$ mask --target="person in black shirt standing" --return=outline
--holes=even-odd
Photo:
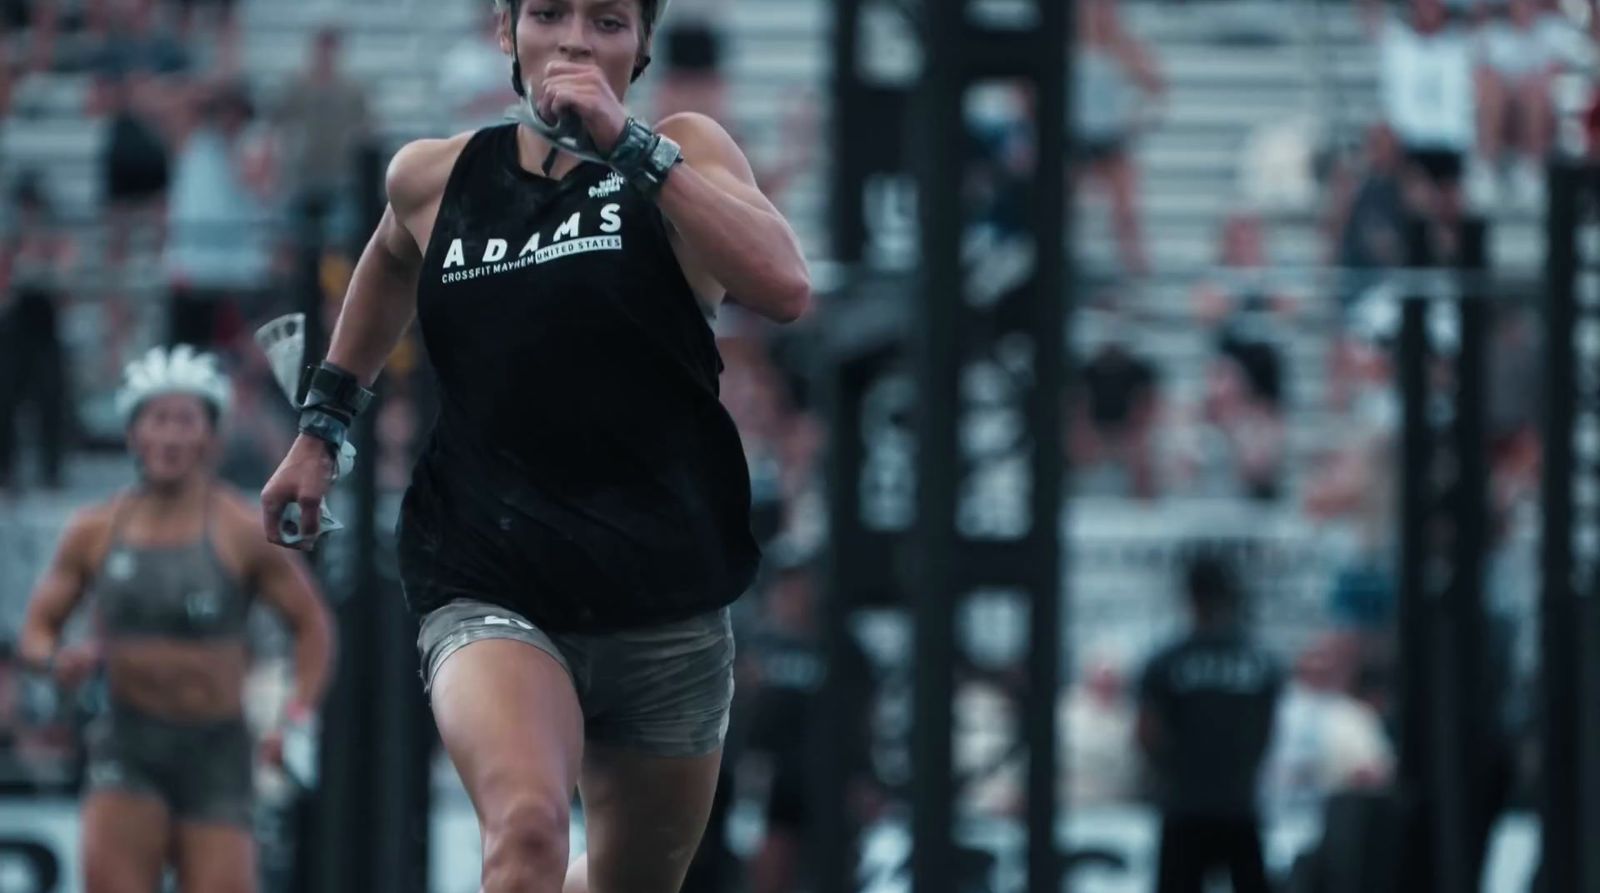
[[[738,432],[718,398],[720,359],[708,319],[727,295],[756,314],[784,323],[800,317],[809,302],[810,276],[792,228],[756,187],[745,155],[715,120],[694,113],[669,116],[653,128],[629,116],[621,100],[648,63],[650,40],[667,0],[497,0],[502,48],[512,59],[513,85],[525,99],[518,121],[402,148],[387,171],[389,206],[356,269],[324,362],[308,378],[298,439],[261,496],[267,536],[282,544],[285,507],[300,506],[299,547],[316,540],[318,515],[353,418],[367,404],[369,388],[415,314],[438,380],[441,408],[401,508],[398,545],[404,593],[422,625],[419,643],[438,730],[480,817],[484,893],[557,893],[568,870],[569,801],[575,784],[582,795],[588,838],[588,866],[575,866],[567,887],[619,893],[671,893],[679,888],[711,808],[732,691],[733,644],[726,607],[751,584],[760,555],[750,529],[750,481]]]
[[[69,422],[70,403],[67,392],[67,353],[62,343],[60,309],[65,302],[65,284],[74,253],[70,241],[62,235],[60,223],[38,180],[29,174],[18,183],[12,196],[16,218],[11,231],[0,238],[0,493],[18,482],[14,478],[22,411],[26,406],[36,423],[43,483],[49,488],[60,488]]]
[[[1158,893],[1201,893],[1209,871],[1220,868],[1229,872],[1235,893],[1265,893],[1269,890],[1263,862],[1256,804],[1258,775],[1268,744],[1284,675],[1276,661],[1249,639],[1240,622],[1238,593],[1229,567],[1219,557],[1203,554],[1192,557],[1185,570],[1186,592],[1193,619],[1192,632],[1160,653],[1147,665],[1140,683],[1139,742],[1153,768],[1162,820]]]

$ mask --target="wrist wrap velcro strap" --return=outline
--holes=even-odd
[[[655,198],[671,169],[682,158],[676,144],[660,136],[635,118],[629,118],[608,158],[608,164],[635,188],[648,198]]]
[[[373,396],[373,391],[362,387],[354,375],[327,361],[316,367],[307,366],[302,372],[297,403],[302,410],[316,409],[334,416],[348,425],[368,406]]]
[[[649,127],[631,116],[625,123],[617,142],[608,156],[608,163],[625,178],[630,180],[641,173],[647,163],[657,136]]]

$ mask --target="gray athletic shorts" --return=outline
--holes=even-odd
[[[532,645],[553,657],[570,675],[584,713],[586,741],[638,750],[660,756],[700,756],[720,749],[726,735],[733,690],[734,643],[729,612],[725,608],[683,621],[647,628],[598,634],[546,633],[517,613],[496,605],[460,598],[424,616],[418,642],[422,658],[425,687],[430,690],[440,666],[462,646],[484,639],[510,639]]]
[[[88,726],[86,779],[88,791],[116,790],[152,796],[163,801],[178,822],[225,824],[250,828],[253,824],[253,740],[242,718],[200,723],[177,722],[153,717],[115,703]]]

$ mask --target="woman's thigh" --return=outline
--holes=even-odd
[[[94,791],[85,799],[83,809],[83,857],[86,890],[90,893],[155,893],[159,886],[171,842],[170,815],[165,803],[154,795],[130,791],[108,789]]]
[[[537,647],[516,639],[488,638],[470,642],[452,652],[438,668],[430,687],[433,711],[442,740],[470,796],[482,824],[490,824],[531,800],[563,808],[569,801],[580,771],[583,752],[583,716],[570,674],[554,657]]]

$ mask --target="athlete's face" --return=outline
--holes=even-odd
[[[174,484],[205,467],[214,450],[216,432],[205,402],[199,397],[181,394],[157,396],[145,402],[135,418],[129,432],[130,450],[138,461],[147,482],[154,484]]]
[[[526,94],[537,98],[545,70],[550,63],[558,61],[592,64],[600,67],[618,100],[623,97],[631,81],[633,72],[648,49],[640,0],[522,0],[507,17],[501,30],[502,50],[520,59]],[[517,17],[513,28],[510,16]]]

